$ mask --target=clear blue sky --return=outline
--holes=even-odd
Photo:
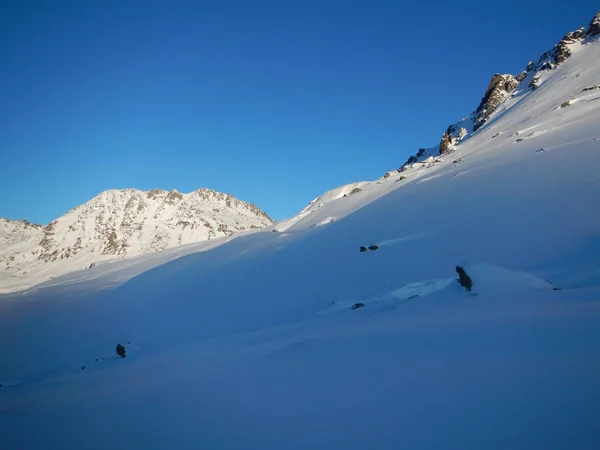
[[[407,6],[398,1],[309,0],[249,1],[9,1],[0,4],[0,216],[45,224],[108,188],[175,189],[186,193],[205,186],[253,202],[277,220],[293,215],[323,191],[354,181],[373,179],[400,165],[421,146],[435,146],[446,126],[475,110],[493,73],[516,73],[558,41],[566,32],[587,24],[598,8],[597,1],[533,1],[517,3],[421,1]]]

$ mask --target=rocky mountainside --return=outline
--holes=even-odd
[[[547,74],[563,64],[572,55],[573,49],[576,45],[585,45],[597,39],[600,34],[600,11],[595,14],[589,25],[568,33],[550,50],[542,55],[537,62],[531,60],[522,72],[516,75],[498,73],[492,76],[484,95],[477,109],[467,117],[456,123],[450,125],[443,134],[439,144],[430,148],[422,148],[414,155],[409,158],[399,169],[388,172],[386,176],[406,170],[416,163],[420,163],[429,158],[433,158],[453,151],[456,145],[470,138],[488,123],[493,113],[497,112],[507,99],[525,94],[541,87]]]
[[[105,191],[84,204],[73,209],[63,216],[44,226],[24,221],[12,221],[0,218],[0,273],[18,283],[24,278],[40,281],[64,273],[89,267],[100,260],[157,252],[175,246],[231,235],[236,232],[254,228],[263,228],[273,222],[268,215],[253,205],[239,200],[230,195],[203,188],[188,194],[161,190],[143,191],[132,189]]]

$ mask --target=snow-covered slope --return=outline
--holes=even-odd
[[[550,50],[542,55],[537,61],[530,61],[522,72],[516,75],[508,74],[498,74],[493,75],[482,99],[476,110],[467,117],[449,126],[443,134],[439,145],[425,149],[420,149],[418,153],[410,157],[396,172],[400,172],[415,163],[421,162],[427,158],[451,152],[462,142],[469,138],[487,123],[498,115],[498,110],[507,110],[507,102],[511,104],[510,99],[518,98],[530,93],[541,86],[547,78],[551,77],[553,71],[567,61],[579,47],[596,41],[600,35],[600,11],[592,19],[589,25],[568,33]],[[593,89],[596,84],[586,87]]]
[[[156,252],[176,246],[226,236],[252,228],[262,228],[271,224],[272,220],[262,211],[253,205],[236,199],[230,195],[202,188],[188,194],[161,190],[143,191],[132,189],[106,191],[44,227],[24,221],[0,220],[0,292],[9,292],[28,287],[58,275],[85,268],[104,260]]]
[[[208,242],[180,249],[180,257],[164,252],[121,261],[114,272],[108,262],[22,293],[0,298],[0,448],[177,449],[429,449],[595,449],[600,439],[600,217],[600,126],[600,41],[591,39],[570,44],[570,57],[540,77],[537,89],[520,88],[500,103],[481,128],[447,152],[378,180],[335,189],[313,202],[299,216],[260,231],[228,238],[209,248]],[[470,293],[456,283],[456,264],[464,267],[474,283]],[[127,347],[125,360],[114,353],[118,341]],[[358,250],[374,243],[374,250]]]

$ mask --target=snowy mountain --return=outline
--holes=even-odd
[[[23,292],[0,297],[0,447],[61,449],[83,446],[89,449],[330,449],[596,449],[600,438],[600,212],[600,88],[599,14],[567,48],[569,56],[549,70],[533,70],[488,113],[481,125],[440,154],[439,148],[379,180],[338,187],[314,200],[296,216],[265,229],[100,264],[89,270],[74,272]],[[474,282],[471,291],[457,283],[457,266],[461,266]],[[115,353],[117,342],[126,348],[125,359]]]
[[[477,109],[467,117],[449,126],[443,134],[439,145],[429,148],[420,149],[418,153],[410,157],[396,172],[401,171],[428,158],[447,153],[452,152],[456,145],[471,137],[493,117],[495,112],[509,100],[525,96],[543,85],[544,81],[549,78],[556,69],[568,60],[579,47],[594,42],[600,34],[600,11],[592,19],[588,26],[568,33],[550,50],[542,55],[536,62],[530,61],[522,72],[516,75],[498,73],[492,76],[484,95]],[[588,89],[594,89],[596,85],[590,85]],[[500,109],[506,110],[506,106]]]
[[[161,190],[143,191],[131,189],[105,191],[84,204],[75,208],[46,226],[35,225],[25,221],[11,221],[0,218],[0,272],[4,272],[4,280],[0,279],[0,291],[9,291],[33,285],[45,279],[76,270],[87,268],[99,261],[161,251],[172,247],[230,235],[244,230],[262,228],[271,224],[272,220],[262,211],[253,205],[236,199],[230,195],[202,188],[188,194]]]

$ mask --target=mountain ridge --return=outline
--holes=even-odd
[[[99,260],[157,252],[176,246],[227,236],[250,229],[258,229],[272,224],[273,220],[263,211],[251,203],[242,201],[228,194],[205,188],[200,188],[190,193],[183,194],[176,190],[169,191],[158,189],[146,191],[135,189],[115,189],[103,191],[85,203],[74,207],[65,214],[44,226],[24,220],[14,221],[0,217],[0,267],[12,278],[31,277],[33,272],[43,272],[44,279],[68,272],[89,267]]]
[[[587,26],[567,33],[552,49],[544,53],[538,58],[537,62],[529,61],[525,69],[516,75],[495,73],[492,77],[479,105],[469,116],[449,125],[445,132],[443,133],[439,144],[429,148],[420,148],[416,154],[410,156],[404,164],[397,169],[389,171],[387,173],[402,172],[413,164],[421,162],[430,157],[435,157],[452,151],[456,145],[468,139],[488,123],[490,117],[519,88],[523,86],[525,90],[533,91],[541,86],[543,75],[555,69],[571,57],[572,53],[571,47],[577,43],[587,44],[597,39],[600,34],[600,11],[597,11]]]

